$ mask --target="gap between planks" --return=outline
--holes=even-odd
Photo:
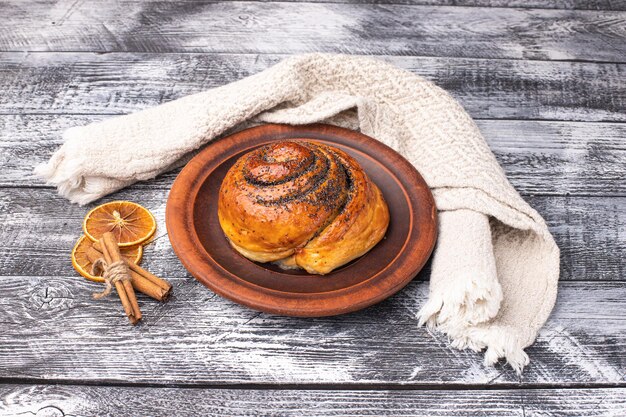
[[[32,378],[22,378],[0,377],[0,385],[10,385],[17,384],[32,385],[47,384],[63,386],[82,386],[148,388],[206,389],[228,389],[251,390],[261,389],[268,390],[288,390],[321,391],[329,390],[340,391],[379,391],[383,390],[398,391],[434,391],[457,390],[469,391],[504,390],[521,390],[526,389],[541,390],[564,389],[620,389],[626,387],[626,381],[618,383],[500,383],[496,385],[467,383],[437,383],[439,384],[414,382],[408,383],[289,383],[284,384],[276,383],[230,383],[218,384],[196,383],[153,383],[98,380],[64,379]]]
[[[231,55],[250,56],[248,55],[270,56],[274,57],[279,56],[286,58],[294,56],[313,52],[296,52],[292,53],[270,52],[248,52],[244,51],[240,52],[227,50],[212,50],[207,52],[195,51],[177,51],[173,50],[167,51],[138,51],[116,50],[107,51],[87,50],[74,50],[70,49],[64,50],[52,51],[30,50],[26,49],[24,50],[0,50],[0,56],[3,54],[24,54],[25,57],[31,54],[53,55],[66,54],[83,54],[106,55],[123,54],[162,55],[196,55],[200,56],[205,55],[227,56]],[[398,58],[433,59],[437,59],[489,61],[509,61],[547,63],[573,63],[607,65],[626,65],[626,61],[597,60],[593,59],[573,58],[556,58],[552,59],[505,57],[481,57],[446,55],[426,55],[409,53],[394,55],[378,53],[364,54],[358,54],[346,53],[347,55],[364,56],[374,58],[394,57]],[[345,4],[343,3],[328,3],[331,4]],[[332,54],[337,52],[326,52]]]
[[[626,10],[626,2],[623,0],[578,0],[553,1],[537,0],[357,0],[360,4],[383,5],[404,5],[450,7],[470,7],[496,9],[512,9],[527,10],[531,9],[560,10],[605,11],[622,11]],[[355,0],[228,0],[232,2],[263,3],[308,3],[331,4],[350,4],[355,2]],[[223,0],[178,0],[183,3],[216,3],[223,2]],[[146,3],[163,0],[142,0]]]

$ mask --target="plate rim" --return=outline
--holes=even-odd
[[[437,212],[433,196],[424,179],[412,164],[390,147],[360,132],[332,125],[318,123],[305,125],[266,124],[242,130],[211,142],[188,162],[178,175],[171,187],[166,206],[165,220],[169,240],[176,255],[188,272],[197,280],[222,297],[256,310],[274,314],[303,317],[316,317],[343,314],[359,310],[375,304],[393,295],[409,283],[425,265],[433,251],[437,237]],[[262,145],[254,142],[279,131],[283,136],[290,135],[295,139],[307,139],[304,135],[319,134],[340,136],[346,143],[331,140],[327,137],[317,139],[350,147],[349,142],[367,143],[385,152],[386,156],[393,156],[393,162],[410,174],[413,178],[403,178],[393,169],[375,157],[375,152],[370,153],[358,148],[352,148],[375,160],[396,179],[403,190],[410,208],[412,225],[402,248],[388,265],[376,274],[352,286],[319,293],[307,293],[283,292],[275,289],[259,286],[228,271],[206,251],[195,230],[193,208],[200,189],[212,172],[231,156]],[[377,276],[385,273],[400,257],[411,239],[414,229],[419,222],[415,217],[415,203],[411,201],[410,188],[407,183],[415,183],[426,199],[418,202],[426,208],[420,212],[428,227],[420,230],[418,242],[425,244],[420,257],[408,271],[393,274],[378,280],[377,284],[391,284],[374,291],[372,296],[349,300],[352,292],[364,291],[363,286]],[[249,137],[255,144],[237,142],[241,137]],[[213,159],[219,161],[210,169],[206,169]],[[284,138],[274,138],[267,141],[276,141]]]

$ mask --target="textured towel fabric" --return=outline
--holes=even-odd
[[[64,144],[49,161],[36,169],[36,173],[58,188],[60,194],[79,204],[85,204],[137,181],[147,180],[184,162],[192,152],[224,132],[257,123],[272,122],[295,124],[327,122],[358,129],[390,146],[408,159],[421,173],[431,188],[439,210],[440,234],[433,261],[429,299],[418,313],[419,322],[446,332],[456,348],[486,349],[485,362],[491,365],[503,356],[519,373],[528,362],[524,348],[532,344],[554,305],[559,273],[559,251],[543,220],[510,185],[475,124],[457,102],[441,89],[424,79],[380,61],[362,57],[319,54],[291,57],[263,72],[231,84],[187,97],[147,110],[66,131]]]

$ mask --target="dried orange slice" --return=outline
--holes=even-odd
[[[99,240],[105,232],[112,232],[115,236],[120,247],[133,246],[146,242],[156,231],[156,221],[153,215],[145,208],[135,203],[126,201],[114,201],[99,206],[91,210],[86,216],[83,223],[83,231],[88,238],[93,241]]]
[[[92,264],[87,255],[87,251],[91,248],[92,242],[84,236],[81,236],[75,245],[71,253],[72,264],[78,273],[87,279],[97,282],[104,282],[103,278],[99,276],[95,276],[91,274]],[[138,245],[138,246],[120,248],[121,256],[129,262],[139,264],[142,258],[143,251],[142,246]]]

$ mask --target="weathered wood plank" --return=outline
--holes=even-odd
[[[74,272],[69,261],[69,254],[76,240],[81,233],[81,222],[89,207],[79,207],[58,196],[53,189],[38,189],[6,188],[0,190],[0,275],[25,275],[44,276],[48,275],[73,276]],[[550,227],[561,250],[561,280],[626,280],[626,240],[622,237],[626,226],[626,197],[578,197],[536,196],[527,198],[530,204],[543,215]],[[154,213],[159,225],[158,235],[163,236],[146,248],[144,264],[156,273],[166,276],[185,277],[186,273],[173,252],[165,233],[164,216],[168,190],[132,187],[112,195],[104,200],[121,199],[135,201],[149,208]],[[427,279],[428,273],[424,272],[422,277]]]
[[[66,416],[83,415],[113,415],[118,416],[157,415],[180,416],[199,415],[258,416],[360,416],[398,416],[431,417],[455,416],[459,417],[492,416],[582,416],[586,417],[620,415],[626,407],[626,388],[600,389],[541,389],[472,391],[434,390],[415,391],[411,390],[389,391],[324,390],[307,391],[303,390],[279,390],[176,388],[102,387],[61,385],[0,385],[0,415]]]
[[[59,2],[45,1],[34,4],[13,0],[0,3],[0,15],[6,16],[0,31],[0,51],[83,51],[176,52],[292,53],[320,51],[366,54],[447,56],[559,60],[569,59],[611,62],[622,62],[626,59],[625,30],[626,13],[619,11],[596,11],[356,4],[225,2],[214,3],[164,2]]]
[[[0,113],[128,113],[231,82],[261,71],[283,59],[283,55],[181,54],[134,54],[124,53],[102,54],[70,53],[57,54],[41,53],[0,53]],[[383,56],[379,58],[433,81],[454,95],[462,103],[472,116],[477,118],[536,119],[597,121],[626,121],[626,87],[622,81],[626,76],[626,65],[610,64],[445,58]]]
[[[271,2],[322,3],[349,3],[388,4],[421,5],[438,6],[482,7],[526,8],[551,9],[580,10],[626,10],[626,0],[256,0],[263,2]],[[202,3],[215,2],[219,0],[178,0],[182,2]],[[160,2],[164,0],[141,0],[145,2]]]
[[[552,122],[497,120],[477,120],[479,126],[513,185],[523,194],[562,195],[568,194],[599,195],[626,195],[626,182],[620,180],[626,177],[626,124],[607,123]],[[43,182],[32,174],[33,167],[49,158],[62,142],[61,133],[67,127],[85,124],[111,116],[63,115],[38,115],[14,116],[0,115],[0,164],[4,167],[0,173],[0,186],[42,186]],[[168,188],[177,172],[166,174],[158,180],[139,184],[141,188]]]
[[[339,384],[425,386],[436,384],[498,385],[611,384],[624,385],[626,337],[626,284],[622,282],[561,282],[556,307],[535,344],[527,350],[532,360],[520,380],[509,367],[483,368],[481,354],[450,348],[444,336],[430,334],[423,328],[418,328],[415,313],[427,298],[428,282],[414,281],[393,297],[364,311],[336,317],[311,319],[281,317],[255,312],[216,296],[190,277],[172,278],[174,297],[164,304],[138,296],[145,319],[136,328],[129,325],[116,297],[95,301],[89,295],[100,286],[73,275],[40,277],[0,277],[0,322],[0,374],[7,380],[19,378],[34,382],[43,380],[170,384]]]

